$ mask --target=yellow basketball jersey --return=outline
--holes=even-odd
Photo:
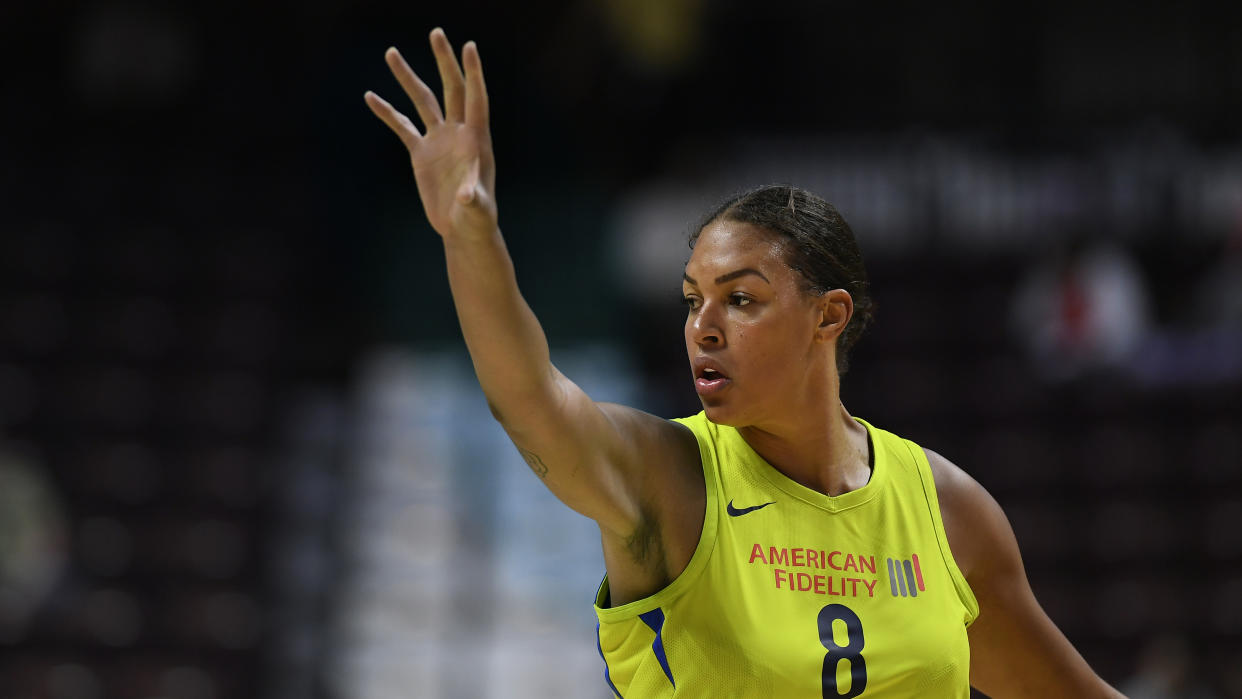
[[[969,650],[966,629],[978,613],[976,600],[950,554],[927,457],[920,446],[863,422],[870,435],[874,464],[870,481],[860,489],[832,498],[788,479],[763,460],[733,428],[713,424],[701,413],[677,421],[692,429],[699,442],[708,502],[700,541],[686,569],[664,589],[644,599],[610,609],[607,577],[597,592],[598,641],[608,687],[622,699],[662,697],[769,697],[792,698],[906,697],[963,699],[969,696]]]

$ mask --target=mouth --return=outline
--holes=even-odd
[[[696,391],[702,398],[717,393],[725,388],[732,381],[726,376],[717,370],[709,368],[704,368],[698,374],[695,379],[695,385]]]

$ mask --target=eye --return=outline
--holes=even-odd
[[[729,297],[731,304],[739,307],[749,305],[752,301],[752,299],[742,294],[734,294]]]
[[[701,304],[701,300],[696,297],[691,296],[687,296],[683,298],[683,302],[688,306],[689,310],[696,310],[699,306]]]

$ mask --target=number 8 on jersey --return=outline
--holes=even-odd
[[[851,699],[862,694],[867,684],[866,664],[861,654],[864,644],[863,632],[860,619],[852,610],[842,604],[831,604],[822,608],[818,616],[818,626],[821,643],[828,651],[824,659],[822,673],[822,690],[824,699]],[[845,693],[841,693],[838,684],[838,668],[841,661],[849,662],[850,677],[849,690]],[[840,645],[836,640],[833,627],[836,621],[844,622],[846,633],[846,645]]]

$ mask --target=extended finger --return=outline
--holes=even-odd
[[[412,150],[419,142],[420,134],[416,126],[403,114],[394,108],[386,101],[371,91],[367,91],[363,96],[371,111],[385,123],[400,138],[407,148]]]
[[[385,54],[385,58],[394,76],[402,86],[404,90],[414,104],[420,118],[427,130],[443,122],[443,116],[436,97],[429,87],[415,74],[395,47],[390,47]]]
[[[441,28],[436,28],[431,33],[430,39],[432,48],[435,55],[444,91],[444,107],[446,120],[450,122],[457,122],[463,120],[465,83],[463,79],[461,67],[455,55],[451,44]]]
[[[463,49],[463,60],[465,64],[466,74],[465,118],[467,125],[482,129],[488,129],[489,111],[489,102],[482,69],[481,61],[476,44],[472,41],[467,43]]]

